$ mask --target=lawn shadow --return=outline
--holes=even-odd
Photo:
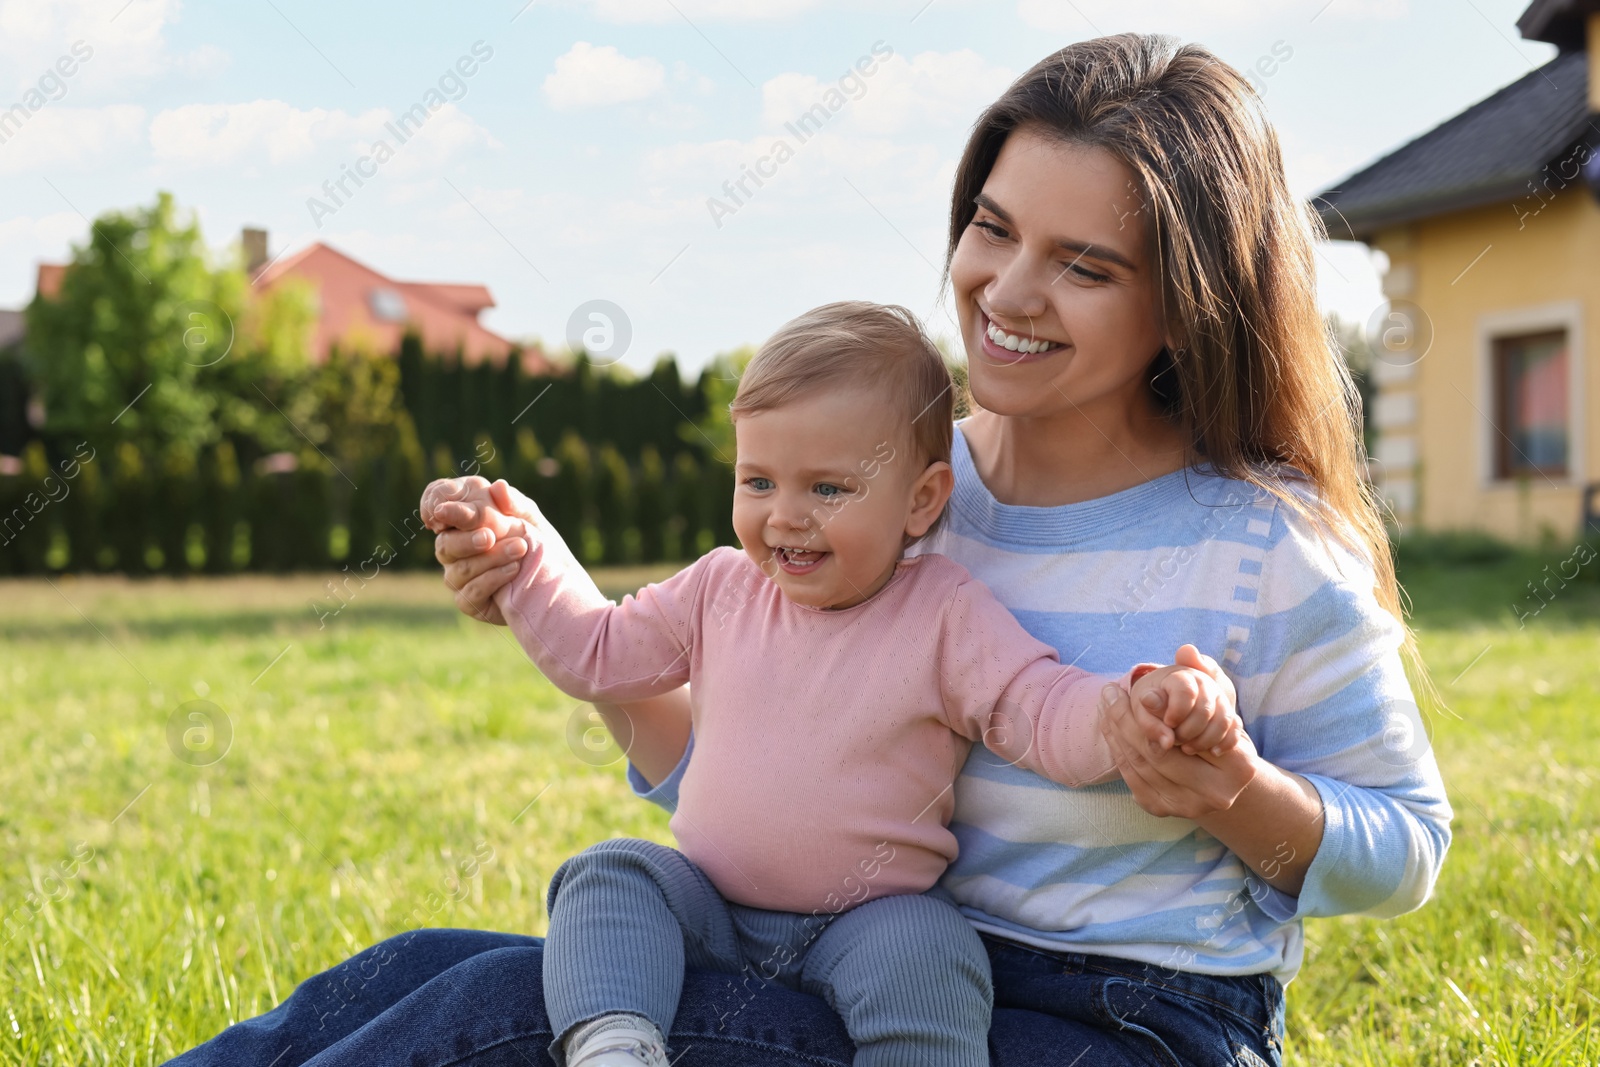
[[[307,573],[278,576],[244,575],[228,578],[130,578],[115,576],[71,576],[0,583],[0,595],[14,611],[0,618],[0,641],[19,644],[96,639],[107,634],[157,640],[297,634],[344,629],[456,630],[465,620],[436,573],[407,573],[359,584],[347,576]],[[592,575],[603,594],[615,601],[677,571],[678,564],[593,569]]]
[[[1541,627],[1564,632],[1592,625],[1600,615],[1600,560],[1585,544],[1573,548],[1554,550],[1508,549],[1492,558],[1460,560],[1445,554],[1431,558],[1418,553],[1402,551],[1397,560],[1398,577],[1409,600],[1412,624],[1422,629],[1457,629],[1471,625],[1509,626],[1515,628]]]
[[[352,629],[455,630],[461,617],[449,601],[435,606],[416,604],[352,604],[337,612],[337,601],[322,604],[320,615],[313,602],[293,607],[152,617],[104,614],[92,620],[77,616],[52,620],[0,619],[0,640],[19,644],[77,640],[95,641],[105,632],[151,640],[253,636],[314,632],[341,627]]]

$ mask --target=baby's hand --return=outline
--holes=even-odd
[[[434,556],[444,568],[444,582],[454,595],[458,607],[464,614],[499,626],[506,622],[493,596],[518,573],[520,561],[531,549],[535,538],[544,534],[544,520],[535,504],[503,480],[490,483],[478,476],[434,481],[423,492],[419,514],[423,523],[436,533]]]
[[[419,509],[420,518],[426,527],[437,534],[450,529],[467,530],[488,529],[493,533],[492,544],[510,535],[522,535],[525,531],[523,522],[506,514],[492,493],[493,486],[486,479],[475,477],[435,480],[424,489]]]
[[[1243,727],[1236,710],[1236,692],[1230,679],[1211,658],[1203,655],[1191,644],[1179,648],[1173,665],[1158,668],[1140,676],[1132,685],[1131,702],[1148,740],[1165,751],[1178,743],[1185,754],[1194,755],[1205,752],[1220,756],[1238,745]]]

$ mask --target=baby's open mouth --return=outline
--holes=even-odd
[[[815,569],[829,553],[820,551],[795,549],[780,546],[773,549],[782,569],[791,574],[802,574]]]

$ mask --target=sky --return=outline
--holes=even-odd
[[[198,220],[217,257],[232,255],[241,226],[266,228],[273,257],[321,240],[399,280],[486,283],[498,304],[482,320],[500,334],[557,348],[587,327],[594,300],[622,309],[610,346],[620,364],[643,370],[668,351],[691,371],[719,352],[760,341],[796,313],[834,299],[903,303],[946,338],[957,332],[938,283],[951,180],[966,134],[984,106],[1033,63],[1070,42],[1124,30],[1168,33],[1201,43],[1254,77],[1282,141],[1291,188],[1307,199],[1553,57],[1552,46],[1521,41],[1514,25],[1527,0],[483,0],[448,5],[360,0],[245,0],[208,4],[162,0],[0,0],[0,112],[21,102],[27,117],[0,145],[0,308],[20,308],[32,298],[38,262],[64,262],[98,214],[148,205],[165,189]],[[1323,310],[1363,322],[1382,307],[1377,263],[1362,245],[1327,243],[1318,261]],[[726,190],[782,139],[793,151],[736,200]],[[801,141],[787,126],[833,90],[844,102]]]

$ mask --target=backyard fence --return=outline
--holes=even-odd
[[[479,434],[470,458],[458,460],[442,445],[428,458],[416,447],[357,461],[280,455],[242,466],[226,441],[193,457],[168,455],[159,464],[126,441],[108,450],[31,441],[18,466],[0,473],[0,575],[119,571],[130,574],[215,574],[382,567],[434,567],[431,535],[422,528],[416,509],[427,480],[469,474],[505,478],[532,498],[582,561],[593,565],[689,560],[718,544],[735,543],[730,521],[733,475],[722,463],[703,463],[685,451],[664,462],[656,448],[646,444],[631,462],[610,444],[594,448],[569,431],[549,454],[526,427],[507,446]]]

